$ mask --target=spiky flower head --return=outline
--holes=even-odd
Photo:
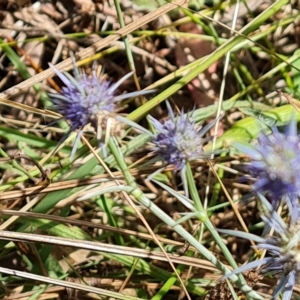
[[[91,124],[97,132],[97,138],[101,139],[101,127],[106,126],[99,123],[99,118],[103,118],[103,116],[108,115],[116,111],[120,102],[125,99],[138,96],[149,93],[154,91],[139,91],[120,95],[116,95],[118,87],[129,77],[134,73],[132,72],[127,74],[114,84],[109,81],[99,79],[96,70],[96,65],[94,62],[92,73],[89,75],[84,72],[79,71],[74,62],[74,77],[68,73],[60,71],[50,64],[51,67],[64,84],[61,90],[60,94],[49,94],[53,103],[53,108],[61,114],[70,124],[70,131],[79,130],[79,137],[83,128],[88,124]],[[76,147],[75,145],[72,152],[74,154]]]
[[[274,289],[272,299],[276,300],[280,293],[283,293],[282,300],[288,300],[292,298],[293,288],[300,279],[300,222],[299,213],[300,209],[299,204],[295,209],[297,212],[297,218],[290,218],[287,223],[282,218],[273,208],[263,195],[259,193],[258,195],[260,200],[265,207],[266,216],[262,216],[263,221],[270,227],[274,229],[274,235],[264,238],[248,233],[229,230],[219,230],[219,231],[236,236],[252,240],[258,243],[256,248],[268,251],[266,257],[249,263],[235,270],[231,273],[225,276],[229,278],[231,274],[238,274],[248,270],[260,267],[260,273],[264,275],[272,275],[278,278],[278,283]]]
[[[175,171],[181,170],[187,161],[192,161],[198,159],[208,158],[211,154],[203,151],[203,145],[213,138],[211,136],[203,138],[204,134],[215,124],[211,123],[204,127],[197,125],[192,119],[192,113],[185,115],[182,110],[179,117],[175,118],[172,109],[168,105],[169,119],[161,123],[152,117],[150,115],[149,119],[155,128],[156,132],[152,140],[155,145],[154,150],[162,157],[166,164],[174,165]]]
[[[300,195],[300,140],[297,134],[297,124],[294,117],[287,127],[286,132],[285,133],[281,133],[274,127],[271,134],[261,134],[258,138],[257,144],[254,146],[246,146],[239,144],[233,144],[237,148],[251,157],[251,162],[245,167],[256,180],[253,186],[253,190],[257,192],[270,194],[272,201],[275,206],[282,197],[286,199],[288,204],[293,211],[293,205],[298,204],[298,198]]]

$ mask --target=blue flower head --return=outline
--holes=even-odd
[[[245,167],[256,180],[252,187],[254,191],[262,193],[269,193],[275,206],[283,196],[292,211],[294,205],[298,204],[298,198],[300,195],[300,139],[297,133],[297,124],[294,117],[289,124],[285,133],[281,133],[274,127],[271,134],[261,134],[258,138],[257,146],[250,147],[239,144],[234,144],[236,148],[245,153],[251,158],[251,162]]]
[[[187,161],[192,161],[198,159],[208,158],[212,153],[203,151],[203,145],[212,139],[212,137],[203,138],[204,134],[216,123],[213,122],[204,127],[195,124],[195,121],[192,120],[192,114],[186,114],[186,116],[182,110],[179,117],[175,118],[173,112],[168,105],[169,119],[162,123],[150,116],[149,119],[155,128],[156,132],[152,140],[155,145],[154,150],[162,157],[166,164],[174,165],[176,171],[181,170]]]
[[[88,124],[91,124],[97,132],[97,138],[101,140],[102,134],[101,127],[106,127],[107,124],[102,124],[99,119],[109,115],[115,112],[121,100],[146,94],[153,91],[139,91],[120,95],[116,95],[118,87],[129,77],[133,74],[133,72],[129,73],[123,77],[116,83],[111,83],[110,81],[100,80],[96,72],[96,65],[94,62],[92,74],[88,75],[84,72],[80,72],[74,62],[74,77],[68,73],[57,70],[51,63],[50,66],[64,84],[61,90],[60,94],[49,94],[53,103],[53,108],[61,114],[65,120],[66,120],[70,123],[70,131],[80,130],[71,155],[72,157],[76,150],[79,139],[82,133],[83,128]]]
[[[262,216],[262,218],[269,227],[274,229],[274,235],[263,238],[247,233],[228,230],[219,230],[222,232],[229,233],[233,235],[249,239],[258,243],[256,248],[268,251],[266,257],[249,263],[235,270],[231,273],[225,276],[229,278],[231,274],[238,274],[244,271],[260,267],[260,274],[272,275],[278,278],[278,283],[274,289],[272,299],[276,300],[280,293],[283,293],[282,300],[288,300],[292,298],[293,288],[300,280],[300,230],[299,205],[295,208],[298,213],[298,218],[290,218],[288,222],[286,223],[270,204],[262,194],[258,194],[260,200],[266,208],[267,213],[266,216]]]

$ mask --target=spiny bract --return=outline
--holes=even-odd
[[[251,162],[245,167],[255,179],[255,183],[253,185],[253,190],[257,192],[269,194],[273,205],[277,206],[278,202],[283,198],[289,206],[289,209],[293,210],[293,206],[298,205],[298,198],[300,195],[300,140],[297,134],[297,124],[294,118],[289,124],[285,133],[281,133],[274,127],[271,134],[261,134],[258,138],[257,146],[247,146],[239,144],[233,144],[236,148],[245,153],[251,158]]]
[[[291,298],[295,284],[299,282],[300,276],[300,229],[299,206],[295,207],[296,215],[293,219],[292,215],[286,223],[277,212],[273,208],[268,201],[262,194],[258,193],[258,197],[265,208],[266,215],[261,217],[266,224],[275,231],[274,236],[268,236],[265,238],[259,237],[252,234],[230,230],[219,230],[223,232],[258,242],[256,248],[260,249],[267,250],[267,255],[263,258],[249,263],[233,271],[231,274],[236,274],[241,273],[247,270],[254,269],[260,266],[260,273],[275,276],[279,280],[273,292],[272,300],[276,300],[280,293],[283,293],[282,300],[289,300]],[[229,273],[226,277],[230,277]]]
[[[169,115],[169,119],[162,123],[150,116],[150,120],[155,128],[156,132],[152,140],[152,142],[156,145],[154,149],[162,157],[166,164],[174,165],[176,171],[182,169],[186,162],[198,159],[207,158],[212,154],[203,151],[203,145],[213,138],[211,136],[203,139],[203,135],[216,123],[213,122],[202,128],[202,126],[196,125],[192,118],[192,114],[186,114],[186,116],[182,110],[179,117],[175,118],[173,112],[170,107],[168,107]]]
[[[80,72],[74,62],[74,77],[68,73],[57,70],[51,63],[50,66],[59,78],[61,79],[65,86],[61,90],[61,94],[49,94],[53,103],[53,108],[61,114],[70,124],[70,131],[79,130],[78,136],[73,148],[71,156],[72,157],[76,150],[78,141],[82,133],[82,129],[89,123],[94,127],[97,132],[100,130],[103,125],[99,122],[98,118],[108,115],[116,111],[119,102],[125,99],[142,95],[149,93],[154,91],[140,91],[128,93],[120,95],[116,95],[116,92],[119,86],[129,77],[134,73],[132,72],[127,74],[114,84],[105,80],[100,80],[96,72],[96,65],[94,62],[92,74],[88,75],[84,72]],[[101,133],[96,136],[101,138]]]

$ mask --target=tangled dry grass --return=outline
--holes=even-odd
[[[172,2],[115,0],[9,1],[0,1],[0,114],[0,165],[1,181],[0,270],[1,276],[0,299],[235,299],[247,296],[252,299],[269,299],[277,279],[264,277],[254,271],[244,273],[245,280],[237,279],[232,283],[220,279],[225,271],[251,260],[257,256],[249,241],[235,237],[218,235],[216,228],[247,230],[258,235],[265,230],[255,201],[245,203],[241,199],[251,191],[251,180],[241,180],[244,174],[241,165],[248,158],[231,149],[232,141],[249,142],[270,125],[280,126],[288,123],[295,109],[289,103],[299,97],[299,3],[295,1],[228,1],[210,2],[177,0]],[[97,61],[103,79],[115,82],[134,69],[134,76],[127,79],[118,89],[119,94],[154,88],[154,93],[122,102],[121,116],[142,127],[126,123],[107,146],[108,154],[103,156],[93,128],[86,127],[74,159],[69,159],[76,133],[62,139],[70,127],[53,108],[49,93],[60,93],[64,84],[49,67],[50,62],[59,70],[74,74],[71,54],[86,74],[91,75],[93,62]],[[204,151],[221,150],[212,158],[193,161],[187,171],[188,200],[182,176],[171,165],[166,166],[153,150],[149,137],[142,132],[141,127],[152,130],[147,118],[150,114],[161,122],[169,117],[164,101],[168,99],[176,115],[194,110],[193,119],[208,124],[219,119],[208,135],[216,138],[205,145]],[[242,288],[247,285],[255,290],[254,295]],[[295,300],[299,294],[297,285],[294,289]]]

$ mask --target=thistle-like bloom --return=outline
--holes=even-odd
[[[76,150],[83,128],[90,123],[95,129],[97,133],[97,138],[101,139],[101,128],[108,124],[101,124],[101,119],[116,111],[121,100],[146,94],[154,91],[139,91],[120,95],[116,95],[116,92],[119,86],[129,77],[134,73],[132,72],[127,74],[117,82],[113,84],[111,82],[99,79],[96,73],[96,64],[93,65],[93,70],[91,76],[79,71],[74,62],[74,77],[68,73],[57,70],[51,63],[50,66],[65,85],[61,90],[61,94],[50,94],[53,104],[53,108],[61,114],[70,124],[70,131],[79,130],[79,133],[72,152],[71,156],[73,156]]]
[[[274,289],[272,299],[275,300],[281,292],[283,295],[282,300],[287,300],[291,299],[294,285],[299,282],[300,276],[300,229],[299,206],[295,208],[297,212],[297,218],[290,218],[289,222],[287,223],[281,218],[262,194],[257,194],[265,207],[267,212],[267,216],[262,216],[262,218],[269,227],[274,229],[274,236],[271,236],[264,238],[248,233],[229,230],[219,230],[219,231],[236,236],[252,240],[258,243],[256,248],[260,249],[267,250],[267,256],[261,259],[249,263],[235,270],[231,273],[225,276],[229,278],[231,274],[237,274],[255,268],[260,267],[260,274],[272,275],[278,278],[278,283]]]
[[[216,123],[213,122],[204,127],[196,125],[192,118],[192,113],[185,115],[182,110],[179,117],[175,119],[173,112],[168,105],[169,119],[162,123],[150,116],[149,118],[156,130],[156,133],[151,141],[157,146],[153,149],[162,157],[166,164],[174,165],[176,171],[181,170],[184,166],[186,162],[198,159],[208,158],[211,154],[203,151],[203,145],[212,139],[212,137],[203,138],[204,134]]]
[[[300,139],[297,133],[297,124],[295,118],[294,118],[287,127],[285,134],[281,133],[274,127],[270,135],[262,134],[258,137],[257,145],[253,147],[236,144],[234,146],[241,151],[249,155],[252,161],[245,167],[256,180],[253,186],[253,190],[257,192],[270,194],[274,206],[276,206],[278,202],[282,197],[286,200],[290,210],[293,211],[294,205],[298,205],[298,198],[300,195]]]

